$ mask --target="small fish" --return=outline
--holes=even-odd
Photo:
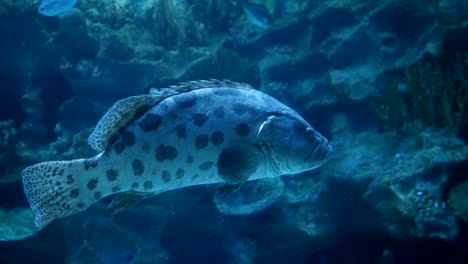
[[[270,27],[272,23],[272,18],[269,11],[265,5],[261,4],[252,3],[246,2],[241,5],[242,9],[247,17],[250,21],[253,24],[263,29],[266,29]]]
[[[73,8],[76,4],[78,0],[43,0],[39,6],[38,9],[38,13],[45,16],[56,16],[69,10]]]
[[[118,193],[108,209],[116,213],[137,202],[163,192],[189,186],[221,183],[233,185],[253,180],[297,173],[317,168],[329,159],[333,151],[326,138],[319,133],[297,113],[285,105],[264,93],[254,89],[250,85],[226,81],[211,80],[207,81],[194,81],[163,89],[153,90],[150,94],[128,97],[116,102],[101,119],[87,141],[99,154],[93,158],[44,162],[27,167],[22,173],[22,180],[26,196],[35,215],[35,225],[42,227],[55,219],[68,216],[84,210],[104,197]]]

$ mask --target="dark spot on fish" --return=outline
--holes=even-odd
[[[189,108],[195,105],[197,99],[196,96],[190,95],[191,96],[184,95],[180,95],[182,96],[177,96],[173,97],[174,101],[182,108]]]
[[[166,183],[170,181],[171,179],[171,175],[169,171],[168,170],[164,170],[162,174],[162,178]]]
[[[208,118],[205,114],[195,113],[197,114],[192,114],[192,118],[194,123],[197,127],[199,127],[203,126],[208,119]]]
[[[177,168],[176,174],[176,178],[179,179],[183,177],[185,175],[185,171],[183,169],[179,168],[178,170]]]
[[[143,174],[144,172],[144,168],[143,164],[140,159],[136,159],[132,162],[133,172],[135,176],[139,176]]]
[[[114,144],[118,138],[121,132],[121,129],[117,131],[117,133],[110,135],[107,139],[107,145],[110,146]]]
[[[221,96],[240,96],[241,93],[240,92],[238,89],[230,88],[220,88],[216,89],[213,89],[213,93],[216,95]]]
[[[233,109],[236,114],[241,115],[245,114],[248,110],[248,107],[244,104],[240,103],[236,103],[233,105]]]
[[[73,184],[75,181],[74,177],[72,176],[74,175],[69,174],[68,176],[67,174],[67,179],[66,183],[69,184]]]
[[[96,188],[98,183],[98,180],[97,179],[94,179],[90,180],[87,184],[87,188],[90,190],[92,190]]]
[[[131,188],[133,189],[137,189],[139,187],[139,183],[134,182],[133,184],[132,182]]]
[[[199,167],[200,170],[208,170],[213,167],[214,163],[214,162],[209,161],[207,162],[202,163]]]
[[[102,196],[101,192],[94,192],[94,198],[97,200],[99,200]]]
[[[172,111],[166,114],[170,117],[169,120],[177,120],[178,118],[178,112],[176,111]]]
[[[118,192],[122,189],[121,188],[118,184],[116,187],[115,185],[112,189],[112,192],[116,193],[114,192]]]
[[[86,171],[90,169],[90,168],[94,168],[97,167],[98,163],[97,160],[91,159],[86,159],[84,162],[84,168]],[[54,171],[53,174],[56,174],[57,172],[58,171]],[[56,167],[55,169],[57,169]]]
[[[157,114],[147,113],[139,123],[140,128],[146,132],[153,131],[151,130],[156,130],[160,125],[162,121],[162,117],[159,115]]]
[[[218,118],[224,118],[225,112],[224,107],[220,106],[216,107],[213,111],[213,115]]]
[[[209,136],[205,134],[203,134],[198,136],[197,135],[195,142],[195,146],[197,150],[200,150],[208,146]]]
[[[151,190],[153,188],[153,184],[152,181],[145,181],[143,186],[145,190]]]
[[[191,180],[193,181],[197,179],[199,176],[198,174],[195,174],[193,175]]]
[[[165,160],[173,160],[178,156],[178,152],[177,151],[174,147],[168,145],[160,144],[156,149],[155,153],[155,157],[157,161],[162,162]]]
[[[177,136],[181,138],[185,138],[186,136],[186,129],[184,125],[183,124],[179,124],[175,126],[174,129],[176,132]]]
[[[139,117],[141,116],[150,109],[151,106],[149,105],[141,105],[143,106],[139,106],[133,114],[134,117]]]
[[[233,109],[235,113],[239,115],[244,115],[242,114],[248,113],[253,116],[257,113],[257,110],[253,107],[249,105],[241,103],[236,103],[233,105]]]
[[[223,133],[219,131],[216,131],[211,135],[210,140],[213,144],[217,146],[221,145],[224,141],[224,137]]]
[[[147,143],[149,142],[143,141],[142,146],[142,152],[146,152],[145,153],[149,152],[150,148],[150,144]]]
[[[77,203],[76,206],[81,209],[83,209],[85,206],[84,202],[81,201]]]
[[[64,172],[64,169],[60,169],[58,172],[58,175],[63,176]]]
[[[135,136],[133,132],[125,131],[122,135],[122,140],[125,145],[129,147],[133,146],[135,143]]]
[[[70,197],[72,198],[76,198],[78,197],[80,192],[79,189],[75,188],[76,189],[72,189],[70,192]]]
[[[120,140],[118,141],[114,144],[114,150],[116,153],[116,154],[120,155],[124,150],[126,146],[125,145],[123,141]]]
[[[109,169],[108,171],[107,169],[106,175],[107,179],[112,182],[116,180],[118,176],[118,172],[117,171],[113,169]]]
[[[244,137],[248,135],[251,131],[250,127],[246,124],[245,123],[241,123],[235,127],[235,130],[236,134],[242,137]]]
[[[189,164],[193,163],[193,157],[194,156],[188,155],[186,159],[186,162]]]

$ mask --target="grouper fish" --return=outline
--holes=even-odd
[[[41,228],[57,218],[66,217],[86,209],[104,197],[117,193],[111,205],[114,211],[131,204],[163,192],[193,185],[219,184],[228,186],[259,179],[297,173],[317,168],[329,159],[334,151],[327,139],[319,133],[295,111],[272,97],[245,84],[224,80],[205,80],[188,82],[160,89],[154,89],[148,94],[129,97],[116,102],[101,119],[88,139],[89,143],[99,154],[91,158],[66,161],[47,161],[27,167],[22,171],[22,180],[26,196],[35,215],[35,224]]]

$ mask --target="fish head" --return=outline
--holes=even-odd
[[[299,117],[294,115],[274,115],[269,117],[260,127],[257,136],[257,138],[273,162],[273,166],[279,174],[293,174],[313,169],[319,167],[329,159],[333,153],[333,149],[326,138],[318,132],[310,125],[306,121]]]

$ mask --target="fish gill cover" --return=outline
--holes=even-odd
[[[0,263],[379,263],[468,263],[466,195],[467,191],[468,127],[468,2],[464,0],[371,1],[361,0],[318,1],[306,0],[82,0],[0,1],[0,56]]]

